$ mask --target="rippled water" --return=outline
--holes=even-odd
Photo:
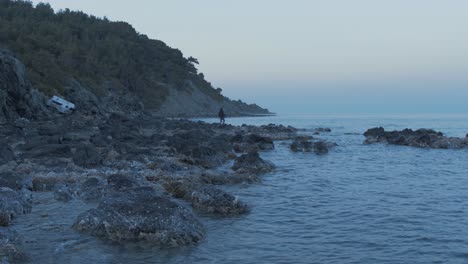
[[[312,153],[293,153],[289,151],[287,142],[277,142],[275,150],[261,155],[277,165],[277,170],[264,176],[264,181],[259,184],[227,187],[230,191],[255,207],[250,214],[239,218],[223,219],[201,217],[207,227],[207,237],[200,245],[178,249],[148,249],[131,246],[125,247],[114,245],[74,233],[68,227],[76,217],[76,212],[85,211],[87,206],[75,200],[73,207],[48,204],[47,194],[42,194],[41,201],[34,208],[34,213],[19,222],[19,228],[33,233],[35,238],[26,239],[27,250],[36,255],[35,262],[42,263],[278,263],[468,263],[468,150],[431,150],[381,144],[363,145],[363,133],[368,127],[383,126],[387,129],[420,128],[431,128],[442,131],[451,136],[464,136],[468,131],[468,117],[459,116],[361,117],[302,116],[298,117],[271,117],[248,119],[227,119],[229,123],[240,124],[244,123],[255,124],[281,123],[302,128],[330,127],[333,131],[320,137],[340,144],[327,155],[319,156]],[[32,228],[37,221],[41,222],[39,227]],[[57,227],[56,219],[63,218]]]

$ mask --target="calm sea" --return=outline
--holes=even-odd
[[[225,120],[232,124],[253,124],[258,125],[272,123],[290,125],[300,128],[310,129],[327,126],[333,130],[318,137],[335,142],[339,145],[327,154],[319,156],[312,153],[291,153],[288,141],[278,142],[274,151],[262,153],[262,157],[276,164],[277,170],[264,176],[262,184],[233,186],[225,188],[253,206],[252,213],[238,218],[218,219],[200,216],[207,227],[207,237],[200,245],[169,250],[134,248],[113,245],[65,231],[68,224],[64,219],[61,237],[44,237],[43,241],[30,242],[38,263],[54,262],[61,263],[257,263],[468,263],[468,150],[432,150],[382,144],[364,145],[362,133],[369,128],[381,126],[387,129],[420,128],[431,128],[445,133],[450,136],[464,137],[468,130],[468,116],[308,116],[304,115],[250,118],[234,118]],[[67,214],[67,209],[56,209],[54,214]],[[38,205],[37,210],[49,210],[45,205]],[[30,224],[30,232],[40,232]],[[216,119],[203,119],[207,122],[216,122]],[[27,223],[23,223],[23,229],[27,230]],[[52,228],[44,224],[43,229]],[[42,242],[50,246],[41,246]]]

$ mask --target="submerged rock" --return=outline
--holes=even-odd
[[[290,146],[290,149],[295,152],[311,152],[313,148],[313,145],[311,141],[307,140],[299,139],[295,139]]]
[[[240,157],[236,158],[232,167],[233,170],[239,173],[252,173],[257,174],[264,173],[272,171],[275,167],[273,163],[264,160],[259,156],[258,152],[251,152],[241,155]]]
[[[80,215],[73,226],[77,231],[88,233],[94,236],[118,242],[146,242],[157,245],[174,247],[182,245],[193,244],[200,242],[204,235],[204,227],[194,215],[187,209],[158,194],[153,188],[147,187],[129,189],[123,193],[115,193],[104,198],[96,209],[92,209]]]
[[[69,189],[65,186],[63,185],[61,186],[57,186],[54,191],[54,197],[57,201],[64,202],[68,202],[73,199],[73,196]]]
[[[390,144],[426,148],[449,149],[458,149],[468,147],[468,138],[445,137],[443,133],[428,129],[421,129],[415,130],[409,129],[405,129],[401,131],[386,131],[381,127],[368,129],[364,134],[366,138],[363,144],[381,143],[381,142]]]
[[[21,236],[14,230],[10,228],[0,227],[0,259],[1,263],[7,263],[11,262],[16,263],[19,261],[25,260],[26,256],[24,252],[23,246],[23,242]]]
[[[205,212],[218,215],[225,216],[239,215],[247,213],[250,211],[249,207],[244,203],[238,200],[238,198],[221,190],[215,188],[209,187],[204,187],[191,193],[191,200],[193,208],[199,209]]]
[[[313,152],[317,154],[326,154],[328,153],[330,148],[337,145],[334,143],[332,143],[324,141],[317,141],[313,142],[311,141],[298,138],[298,139],[294,140],[290,146],[290,149],[294,152]]]

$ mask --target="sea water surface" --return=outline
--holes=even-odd
[[[382,144],[363,145],[364,138],[361,134],[369,128],[382,126],[388,130],[410,128],[431,128],[452,136],[464,137],[468,130],[468,116],[433,116],[429,115],[411,116],[321,116],[305,115],[226,119],[227,123],[260,125],[272,123],[289,125],[310,130],[319,127],[328,127],[332,129],[332,133],[322,133],[319,138],[335,142],[339,145],[324,156],[311,153],[294,153],[289,150],[290,141],[277,141],[273,151],[261,153],[262,157],[276,164],[276,170],[263,176],[263,183],[223,187],[254,207],[250,214],[235,218],[214,218],[200,216],[207,228],[206,238],[199,245],[173,249],[153,249],[119,246],[75,233],[68,228],[73,222],[77,213],[85,211],[89,206],[76,201],[72,206],[53,207],[47,204],[49,198],[45,196],[35,205],[32,215],[25,217],[17,223],[21,233],[30,232],[30,239],[26,238],[26,249],[34,256],[33,263],[272,263],[468,263],[468,150],[446,150],[424,149]],[[44,220],[37,227],[38,215],[44,215]],[[63,219],[59,223],[47,219],[58,219],[61,215]],[[205,122],[217,122],[217,119],[204,119]]]

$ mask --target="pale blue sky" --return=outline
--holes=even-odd
[[[152,0],[127,1],[111,0],[50,0],[51,5],[56,9],[68,8],[87,12],[101,17],[106,15],[109,19],[127,21],[139,31],[153,38],[162,40],[170,46],[181,50],[185,56],[197,57],[201,63],[199,69],[214,86],[223,88],[225,94],[235,99],[258,103],[280,113],[303,112],[468,112],[468,21],[468,0],[318,0],[242,0],[230,1],[208,0],[172,0],[168,1]]]

